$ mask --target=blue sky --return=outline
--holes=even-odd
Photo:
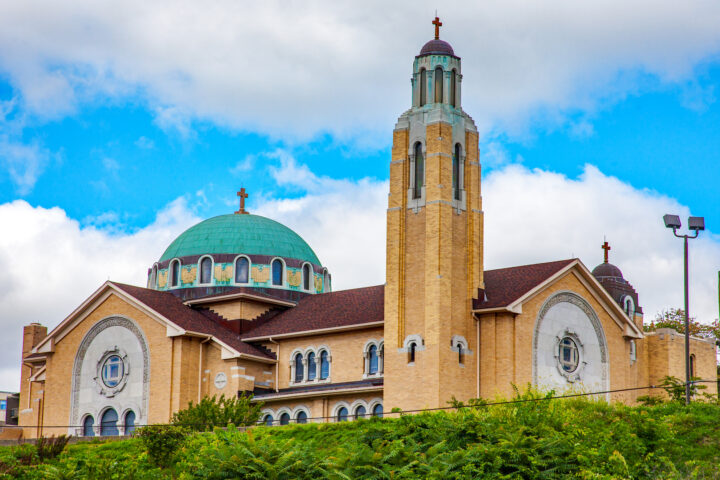
[[[251,3],[222,0],[207,3],[167,1],[107,3],[79,0],[71,5],[43,0],[0,4],[0,272],[0,321],[10,334],[0,339],[0,389],[13,389],[18,378],[18,341],[22,325],[37,320],[53,328],[107,278],[143,285],[148,268],[179,233],[200,219],[237,210],[236,191],[243,186],[250,192],[249,209],[287,224],[303,236],[332,273],[335,289],[383,283],[385,259],[385,214],[392,129],[398,116],[409,107],[412,60],[432,34],[435,5],[424,1],[381,2],[317,1],[295,4],[273,0]],[[720,139],[720,4],[702,1],[640,0],[631,4],[620,0],[578,2],[506,0],[477,3],[450,1],[443,5],[441,38],[449,41],[463,60],[462,106],[474,119],[480,132],[485,220],[485,265],[491,268],[577,256],[591,268],[602,259],[601,243],[606,236],[613,246],[611,257],[637,289],[647,316],[682,303],[682,243],[661,226],[663,213],[705,215],[708,229],[691,247],[691,309],[703,322],[718,318]],[[45,301],[36,301],[40,285]]]

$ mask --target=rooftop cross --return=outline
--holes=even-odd
[[[434,26],[435,24],[435,39],[439,39],[439,29],[443,24],[440,22],[439,17],[436,16],[433,22],[431,22]]]
[[[604,251],[604,263],[608,263],[609,250],[611,250],[611,248],[608,242],[606,240],[603,245],[601,247]]]
[[[249,214],[249,212],[245,210],[245,199],[248,198],[248,194],[245,192],[245,188],[243,187],[238,193],[237,191],[237,196],[240,197],[240,206],[239,210],[234,213],[236,214]]]

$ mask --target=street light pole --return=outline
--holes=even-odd
[[[689,406],[691,399],[691,376],[690,353],[689,311],[689,290],[688,257],[688,239],[697,238],[700,231],[704,230],[705,226],[703,217],[689,217],[688,222],[688,228],[694,232],[694,236],[686,235],[679,235],[676,230],[681,227],[679,216],[666,214],[663,218],[667,228],[672,228],[673,233],[676,237],[684,239],[684,297],[685,343],[685,368],[686,372],[685,393],[685,403]]]

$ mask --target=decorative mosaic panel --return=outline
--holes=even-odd
[[[181,272],[181,279],[183,284],[190,284],[194,283],[197,275],[197,268],[194,264],[193,266],[183,266]]]
[[[270,278],[270,268],[266,266],[255,266],[255,264],[252,268],[252,272],[251,276],[254,283],[267,283]]]
[[[168,280],[168,272],[167,270],[163,270],[158,273],[158,287],[160,288],[164,288],[167,286]]]
[[[294,270],[288,269],[287,274],[287,278],[288,284],[292,287],[300,287],[302,280],[302,275],[301,271]]]
[[[233,279],[233,265],[229,264],[216,264],[214,274],[216,283],[230,283]]]
[[[315,288],[316,292],[321,292],[322,290],[322,276],[316,275],[315,276],[315,281],[314,279]]]

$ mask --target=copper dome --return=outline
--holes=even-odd
[[[440,55],[448,55],[455,56],[454,51],[450,44],[442,40],[438,39],[434,39],[427,42],[422,48],[419,55],[420,56],[435,54]]]
[[[616,266],[609,263],[602,263],[593,269],[592,273],[596,278],[607,277],[613,277],[623,279],[623,275],[620,269]]]

